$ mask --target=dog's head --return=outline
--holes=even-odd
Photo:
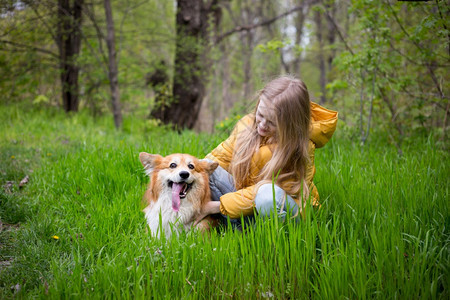
[[[151,177],[155,191],[154,192],[157,199],[161,193],[171,193],[172,203],[172,207],[174,211],[178,211],[181,203],[181,199],[185,199],[203,201],[204,195],[210,195],[209,190],[209,175],[217,168],[218,164],[214,162],[209,162],[204,160],[200,160],[193,156],[186,154],[172,154],[165,157],[155,154],[149,154],[141,151],[139,158],[145,169],[146,174]]]

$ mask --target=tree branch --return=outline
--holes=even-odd
[[[129,12],[137,8],[142,5],[147,3],[149,1],[145,0],[147,1],[142,1],[132,6],[127,7],[121,21],[119,29],[119,45],[117,53],[117,63],[119,66],[120,62],[120,54],[122,50],[123,42],[123,30],[124,22]]]
[[[237,26],[234,28],[217,37],[215,41],[215,45],[219,43],[227,37],[235,33],[245,31],[250,31],[256,28],[269,25],[275,22],[280,19],[289,15],[304,8],[305,3],[302,3],[304,4],[295,7],[281,14],[270,19],[268,19],[256,24],[246,25]]]
[[[447,19],[443,17],[441,9],[439,5],[439,1],[437,0],[436,1],[436,5],[438,9],[440,17],[442,21],[442,24],[444,28],[447,32],[448,43],[447,44],[448,52],[450,58],[450,33],[446,25],[446,21]]]
[[[368,138],[370,131],[372,117],[373,109],[373,103],[375,94],[376,78],[378,67],[377,67],[376,67],[373,72],[372,79],[372,92],[370,100],[369,115],[368,114],[367,128],[365,134],[362,138],[362,144],[364,145]],[[379,55],[377,66],[378,66],[379,63],[381,58]]]
[[[31,8],[39,19],[40,20],[42,21],[43,25],[47,28],[48,32],[52,37],[55,42],[57,42],[57,36],[55,35],[53,29],[52,31],[50,26],[44,19],[40,14],[37,8],[32,4],[30,6]]]
[[[89,6],[85,6],[85,14],[88,16],[92,23],[94,27],[99,43],[98,45],[100,54],[102,59],[99,59],[96,54],[94,54],[97,58],[98,61],[104,63],[102,64],[106,65],[108,60],[105,55],[105,53],[102,46],[102,41],[105,40],[105,37],[97,22],[95,18],[95,13],[89,9]],[[95,52],[93,48],[89,43],[86,37],[85,38],[86,43],[93,53]],[[107,71],[105,68],[104,70],[107,75]]]
[[[344,44],[346,49],[353,55],[354,55],[354,53],[350,46],[348,44],[343,34],[338,25],[334,19],[330,14],[326,6],[323,6],[326,16],[328,19],[333,25],[341,40]]]
[[[400,21],[397,15],[397,14],[391,5],[389,1],[387,1],[387,2],[392,13],[396,21],[400,28],[403,32],[408,38],[419,50],[422,54],[427,55],[426,51],[423,48],[419,43],[413,40]],[[439,93],[441,98],[444,99],[444,94],[435,74],[434,71],[429,63],[425,63],[425,67],[426,66],[435,85]]]
[[[0,43],[11,45],[22,49],[27,48],[33,50],[50,55],[54,57],[59,58],[59,55],[51,51],[46,49],[40,48],[34,46],[23,44],[5,40],[0,40]]]

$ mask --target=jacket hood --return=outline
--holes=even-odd
[[[337,123],[338,117],[338,112],[327,109],[314,102],[311,102],[311,125],[310,140],[314,142],[317,148],[323,147],[331,138],[335,131]]]
[[[323,107],[316,103],[311,102],[311,125],[310,140],[314,143],[316,148],[320,148],[324,146],[331,138],[335,131],[337,123],[338,117],[338,112]],[[253,124],[254,118],[253,114],[248,114],[239,121],[236,126],[237,132],[239,132],[244,129]]]

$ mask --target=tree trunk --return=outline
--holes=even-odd
[[[249,100],[252,88],[252,65],[253,43],[254,38],[253,36],[253,32],[250,31],[241,33],[242,52],[243,68],[244,79],[243,86],[243,99]]]
[[[207,17],[213,7],[217,1],[215,0],[207,7],[203,0],[177,0],[176,28],[175,72],[172,92],[173,96],[173,100],[169,103],[164,103],[160,105],[153,110],[152,115],[167,124],[171,123],[179,129],[186,128],[192,129],[199,114],[205,91],[205,69],[206,65],[203,60],[205,59],[204,50],[207,38],[207,28],[208,26]]]
[[[118,70],[116,57],[114,25],[110,0],[104,0],[105,13],[106,17],[107,27],[107,35],[106,40],[108,48],[108,55],[109,59],[108,68],[108,73],[110,84],[111,96],[115,128],[120,128],[122,124],[122,117],[120,105],[120,99],[118,79]]]
[[[319,49],[318,55],[320,72],[320,76],[319,81],[321,92],[320,103],[323,104],[326,102],[326,71],[324,55],[324,50],[322,32],[322,16],[320,11],[316,11],[315,13],[316,31],[316,36],[318,41]]]
[[[333,61],[336,55],[336,50],[334,47],[335,42],[336,38],[336,32],[335,27],[330,18],[335,18],[336,10],[336,4],[334,3],[326,3],[328,4],[324,4],[327,6],[328,14],[332,17],[327,19],[327,27],[328,47],[330,48],[329,52],[327,56],[327,70],[329,73],[332,69],[332,67]]]
[[[302,42],[304,30],[304,26],[306,18],[309,12],[309,4],[308,2],[304,2],[305,8],[299,11],[295,19],[295,26],[296,30],[295,39],[295,45],[299,47],[303,46],[301,45]],[[301,77],[300,65],[301,67],[301,53],[298,53],[292,63],[292,72],[297,75]]]
[[[76,60],[78,55],[79,55],[81,43],[81,30],[82,12],[83,0],[73,0],[73,7],[70,0],[58,0],[58,13],[59,25],[57,39],[57,43],[59,51],[60,69],[60,76],[62,91],[63,106],[66,112],[74,111],[78,111],[79,101],[79,87],[78,83],[79,69]]]

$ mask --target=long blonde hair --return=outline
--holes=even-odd
[[[256,175],[258,184],[272,181],[273,176],[278,176],[276,183],[289,179],[289,187],[284,187],[286,192],[291,195],[299,195],[303,189],[303,196],[308,196],[308,188],[304,181],[307,163],[309,159],[308,152],[310,121],[310,100],[306,85],[300,80],[292,76],[286,75],[270,81],[258,94],[258,100],[252,117],[254,122],[239,134],[237,140],[231,163],[231,173],[235,181],[236,188],[240,189],[250,185],[251,175]],[[256,113],[259,104],[262,99],[266,103],[270,103],[274,110],[276,133],[272,138],[274,145],[272,158],[263,168],[259,174],[251,174],[251,163],[253,155],[258,151],[263,139],[257,132]]]

